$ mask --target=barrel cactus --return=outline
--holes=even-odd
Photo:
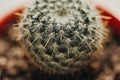
[[[30,53],[34,59],[35,63],[40,66],[44,66],[44,70],[48,71],[49,70],[55,72],[59,71],[64,73],[69,72],[72,70],[76,70],[83,66],[85,62],[89,61],[91,57],[92,54],[96,54],[101,52],[103,40],[103,36],[104,30],[101,20],[98,18],[98,14],[94,6],[92,6],[92,7],[88,4],[89,0],[86,2],[83,0],[34,0],[31,5],[27,8],[25,10],[22,14],[22,18],[18,24],[19,27],[22,31],[22,42],[25,46],[26,50]]]

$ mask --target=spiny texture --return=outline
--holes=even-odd
[[[94,7],[89,7],[91,6],[87,3],[81,0],[35,0],[24,12],[21,20],[18,24],[19,26],[22,30],[23,38],[22,40],[25,45],[27,49],[33,56],[35,58],[35,62],[41,65],[44,65],[45,70],[51,70],[55,72],[60,71],[64,72],[68,72],[73,69],[76,69],[83,65],[84,63],[90,59],[90,55],[101,49],[101,45],[103,38],[103,29],[101,23],[101,21],[96,17],[98,16],[97,12]]]

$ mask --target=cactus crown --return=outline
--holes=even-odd
[[[82,64],[82,62],[86,61],[90,58],[90,54],[94,53],[98,50],[100,49],[102,38],[103,36],[101,32],[102,32],[101,24],[99,19],[97,18],[97,14],[95,8],[91,8],[88,4],[81,0],[35,0],[23,13],[23,17],[19,23],[19,27],[21,27],[23,36],[22,40],[25,45],[26,46],[28,51],[33,54],[33,55],[36,59],[35,63],[36,62],[45,66],[46,70],[50,69],[54,71],[69,71],[70,69],[79,68]]]

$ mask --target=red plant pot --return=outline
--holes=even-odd
[[[8,0],[6,3],[6,0],[0,0],[0,36],[4,34],[4,33],[10,26],[10,24],[16,21],[17,17],[15,13],[17,13],[18,11],[18,13],[23,11],[26,6],[32,1],[30,0]]]
[[[112,30],[113,30],[116,35],[117,33],[117,35],[120,40],[120,4],[119,6],[120,0],[95,0],[97,9],[103,12],[101,13],[102,15],[110,17],[110,19],[108,19],[108,26],[109,24],[111,28],[112,26]]]
[[[10,6],[8,3],[7,8],[8,9],[0,11],[0,16],[2,16],[0,19],[0,34],[2,35],[9,26],[8,23],[12,22],[16,20],[16,18],[14,14],[15,12],[19,12],[23,10],[23,8],[31,1],[29,0],[8,0],[7,3],[11,2]],[[112,28],[117,34],[120,38],[120,15],[119,15],[120,13],[115,12],[118,10],[113,8],[116,6],[110,5],[109,4],[110,2],[114,0],[110,0],[109,1],[109,3],[107,2],[108,0],[95,0],[95,3],[98,10],[102,11],[102,15],[111,17],[111,19],[108,19],[109,24]],[[5,0],[1,0],[0,3],[0,7],[2,3],[3,1],[3,4],[5,4]],[[6,5],[2,5],[3,10],[4,8],[5,6],[6,8]],[[120,1],[116,0],[113,1],[116,2],[116,1],[120,2]]]

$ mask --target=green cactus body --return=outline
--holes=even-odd
[[[96,9],[95,11],[95,7],[91,7],[85,2],[81,0],[36,0],[23,12],[23,16],[20,22],[19,21],[19,26],[22,30],[22,32],[23,36],[22,41],[27,49],[33,56],[34,59],[35,57],[35,62],[38,64],[44,65],[45,70],[51,70],[55,72],[60,71],[64,72],[68,72],[72,69],[76,69],[80,67],[81,67],[84,62],[89,61],[90,57],[91,54],[95,53],[101,49],[101,45],[103,38],[103,33],[102,35],[103,30],[102,25],[100,19],[97,18],[98,15]]]

